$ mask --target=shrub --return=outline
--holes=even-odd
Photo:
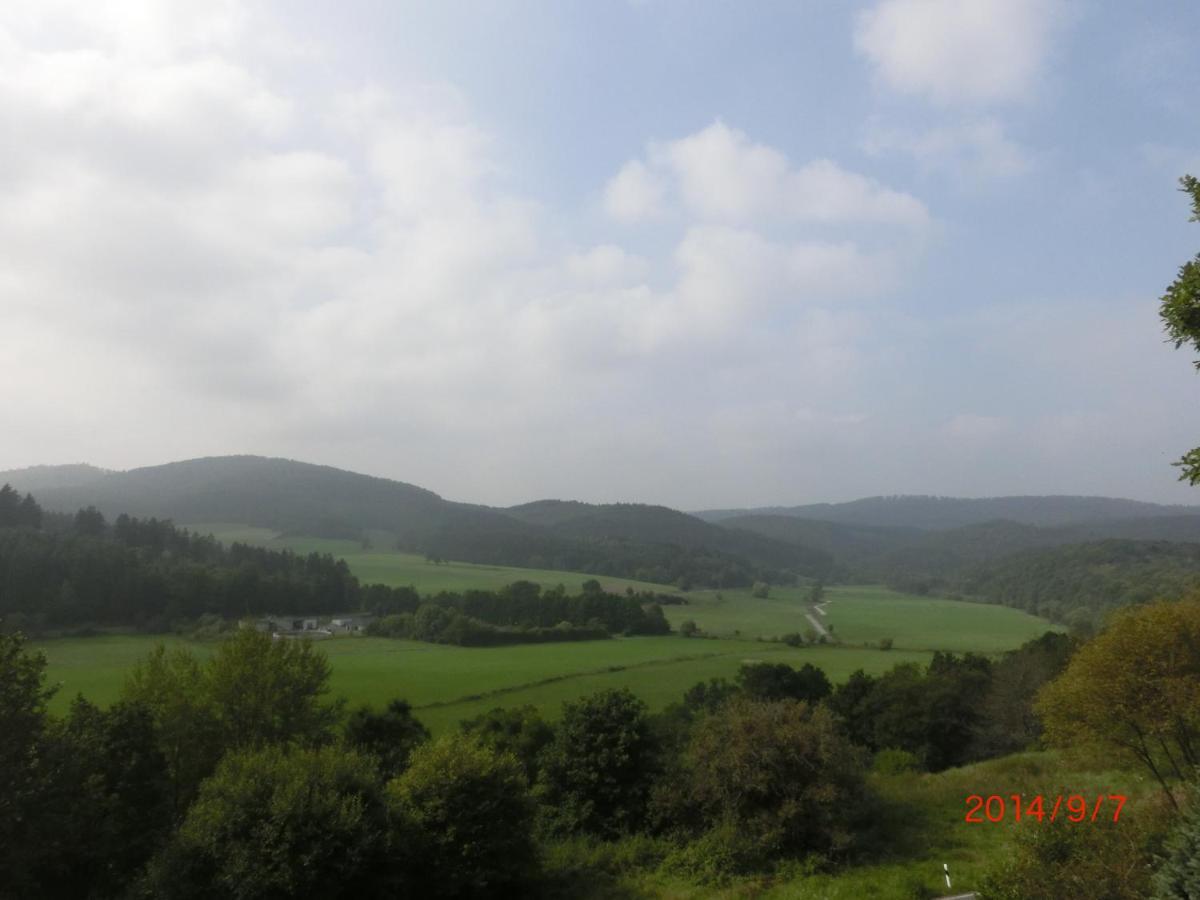
[[[830,711],[792,700],[767,703],[737,697],[698,722],[684,757],[686,792],[681,798],[679,825],[708,832],[728,827],[771,854],[839,853],[849,847],[854,827],[867,802],[865,753],[842,736]]]
[[[386,788],[391,804],[404,829],[406,868],[418,887],[414,895],[450,897],[493,896],[520,885],[535,869],[535,850],[532,833],[534,811],[523,769],[512,754],[497,754],[469,738],[453,734],[420,747],[413,753],[409,768]]]

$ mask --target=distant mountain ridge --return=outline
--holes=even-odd
[[[838,504],[825,503],[786,507],[695,511],[697,517],[716,523],[736,517],[753,516],[779,516],[861,526],[928,530],[947,529],[1001,520],[1042,527],[1091,524],[1124,519],[1200,515],[1200,505],[1169,505],[1100,496],[1039,495],[984,498],[960,498],[912,495],[870,497]]]
[[[195,459],[119,472],[79,472],[67,466],[0,472],[0,483],[7,481],[22,492],[37,478],[37,499],[46,509],[67,512],[93,505],[110,517],[122,513],[171,519],[178,523],[233,522],[316,536],[358,538],[368,531],[388,532],[399,547],[451,559],[485,563],[565,569],[664,581],[732,586],[785,573],[822,578],[833,566],[829,555],[751,532],[723,528],[668,508],[637,504],[596,505],[548,500],[507,509],[452,502],[415,485],[292,460],[251,456],[232,456]]]

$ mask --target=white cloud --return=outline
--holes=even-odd
[[[498,502],[551,493],[681,501],[729,468],[731,486],[762,462],[774,488],[791,492],[798,460],[818,473],[821,453],[880,443],[860,408],[862,381],[875,365],[872,322],[855,303],[885,293],[901,280],[930,215],[918,199],[829,160],[793,161],[720,122],[676,141],[654,144],[610,183],[605,206],[619,221],[652,218],[672,233],[630,246],[627,232],[575,235],[568,217],[508,188],[502,150],[456,91],[443,85],[348,86],[287,80],[261,65],[254,34],[284,34],[276,22],[238,15],[181,25],[191,13],[181,3],[178,22],[149,20],[124,37],[64,13],[39,25],[0,19],[0,128],[23,138],[0,146],[0,396],[14,440],[1,447],[0,467],[67,458],[123,467],[209,453],[275,452],[405,478],[466,499]]]
[[[920,227],[930,220],[925,206],[912,195],[886,187],[866,176],[845,169],[829,159],[817,159],[795,168],[779,150],[753,141],[744,133],[717,121],[698,132],[675,141],[651,143],[645,163],[637,159],[627,164],[608,186],[608,208],[615,218],[629,221],[660,213],[668,187],[684,213],[701,221],[736,223],[761,222],[791,222],[824,224],[867,223]]]
[[[951,173],[964,180],[1008,178],[1026,174],[1034,167],[1034,161],[1029,151],[1008,137],[1002,124],[996,118],[988,117],[921,131],[886,127],[877,122],[870,124],[864,143],[864,150],[874,155],[899,152],[910,156],[927,172]]]
[[[641,160],[631,160],[607,184],[604,193],[604,209],[612,218],[629,223],[662,216],[665,188],[657,174],[651,172]]]
[[[883,83],[901,93],[921,95],[943,104],[968,104],[1020,101],[1035,93],[1056,31],[1063,21],[1064,9],[1059,0],[883,0],[857,17],[854,39],[856,49],[872,63]]]

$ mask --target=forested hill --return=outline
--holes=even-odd
[[[778,582],[800,577],[825,578],[832,570],[833,560],[825,553],[749,532],[718,527],[671,509],[635,504],[597,506],[549,501],[509,510],[452,502],[414,485],[291,460],[238,456],[197,459],[80,479],[75,467],[43,467],[7,473],[4,478],[23,493],[35,475],[43,486],[36,494],[45,508],[68,512],[92,505],[111,517],[121,513],[169,519],[181,523],[230,522],[267,527],[294,534],[357,539],[366,532],[385,532],[393,546],[444,558],[471,562],[572,570],[684,585],[740,586],[763,580]]]
[[[1000,520],[1043,527],[1092,524],[1125,519],[1187,515],[1200,515],[1200,506],[1166,505],[1117,498],[1086,496],[1017,496],[986,498],[962,498],[927,496],[890,496],[866,498],[845,503],[703,511],[694,514],[710,522],[720,522],[738,516],[785,516],[851,525],[890,528],[945,529]]]

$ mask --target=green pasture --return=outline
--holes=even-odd
[[[569,592],[578,593],[584,581],[595,578],[607,592],[624,592],[627,587],[641,591],[676,592],[673,587],[626,579],[561,571],[482,565],[458,562],[433,563],[418,555],[385,549],[391,539],[386,535],[375,535],[372,547],[365,548],[358,541],[286,536],[269,529],[226,523],[200,523],[183,526],[195,532],[212,535],[224,543],[240,542],[276,549],[288,549],[301,554],[316,552],[345,559],[352,572],[365,584],[376,583],[392,586],[414,586],[421,594],[435,594],[441,591],[494,590],[520,580],[533,581],[548,589],[562,583]]]
[[[343,637],[322,641],[318,647],[329,656],[332,666],[332,692],[354,705],[364,703],[381,706],[393,698],[404,697],[420,710],[420,718],[437,732],[493,707],[532,704],[554,719],[563,702],[606,688],[628,687],[656,710],[680,698],[688,687],[713,677],[733,677],[742,663],[754,660],[786,662],[797,667],[808,661],[824,669],[832,681],[842,681],[858,667],[877,674],[902,661],[925,661],[928,654],[830,647],[789,648],[785,645],[752,641],[687,639],[671,636],[486,648],[466,648],[378,638]],[[105,705],[117,699],[127,671],[159,642],[186,646],[199,655],[211,654],[214,644],[144,636],[125,635],[45,640],[34,645],[48,657],[48,682],[61,685],[51,705],[61,713],[77,693]]]
[[[877,644],[881,638],[891,638],[896,649],[994,653],[1014,648],[1027,641],[1057,627],[1040,618],[1007,607],[908,595],[877,586],[840,586],[825,589],[824,615],[814,615],[840,642],[848,645]],[[805,614],[811,611],[807,588],[771,587],[768,599],[753,598],[748,590],[694,591],[687,594],[688,605],[667,607],[663,610],[674,628],[690,618],[705,632],[716,636],[764,637],[769,638],[797,632],[803,634],[810,624]]]

